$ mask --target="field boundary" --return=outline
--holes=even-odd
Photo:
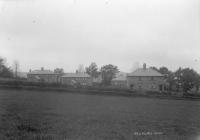
[[[127,90],[103,90],[95,89],[77,88],[58,88],[52,87],[54,88],[47,87],[29,86],[16,86],[4,85],[0,85],[0,89],[17,90],[26,90],[43,91],[48,91],[52,92],[55,91],[63,93],[68,93],[70,92],[80,94],[98,95],[116,96],[134,97],[151,98],[167,99],[184,100],[200,100],[200,97],[188,96],[179,96],[163,94],[162,93],[158,94],[146,94],[139,92]]]

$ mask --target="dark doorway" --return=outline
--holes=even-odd
[[[163,89],[163,85],[159,85],[159,90],[162,91]]]
[[[134,85],[132,83],[130,86],[130,89],[133,89]]]

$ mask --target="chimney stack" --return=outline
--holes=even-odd
[[[143,64],[143,69],[146,70],[146,63]]]

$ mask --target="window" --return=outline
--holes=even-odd
[[[156,89],[156,85],[154,83],[152,86],[152,89]]]
[[[130,87],[132,90],[134,86],[134,84],[131,84]]]
[[[163,89],[163,85],[159,85],[159,90],[162,91]]]

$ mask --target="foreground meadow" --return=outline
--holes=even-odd
[[[38,91],[14,90],[0,90],[0,139],[5,140],[14,140],[12,139],[21,140],[55,140],[123,140],[146,139],[164,139],[168,140],[179,139],[200,139],[200,101],[180,100],[157,99],[151,98],[127,97],[119,96],[87,95],[74,93]]]

